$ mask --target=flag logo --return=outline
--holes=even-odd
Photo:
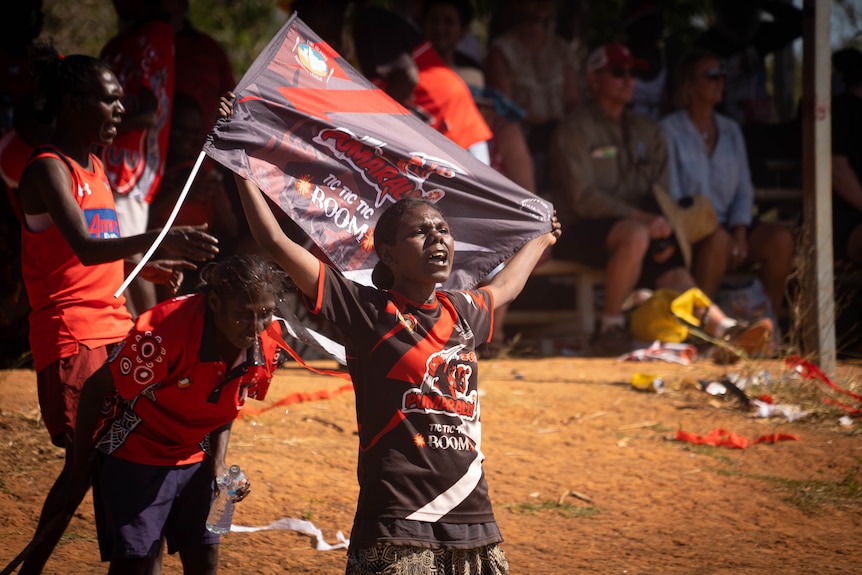
[[[307,43],[301,43],[296,50],[296,56],[297,60],[308,72],[321,79],[327,79],[332,74],[326,61],[326,57],[321,53],[314,46]]]

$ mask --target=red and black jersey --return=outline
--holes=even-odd
[[[119,406],[105,405],[97,449],[126,460],[149,465],[174,466],[198,462],[203,459],[209,433],[233,421],[247,398],[264,399],[277,364],[279,342],[283,341],[280,323],[274,322],[261,334],[257,345],[240,354],[235,365],[229,366],[221,359],[216,343],[216,330],[203,293],[168,300],[141,314],[125,340],[108,360],[117,391],[123,400]]]
[[[354,382],[360,442],[358,469],[360,491],[356,520],[389,519],[460,524],[494,522],[482,462],[476,345],[488,341],[492,332],[493,296],[488,289],[458,292],[439,292],[432,304],[415,303],[394,292],[383,291],[347,280],[332,269],[321,265],[320,292],[310,308],[338,327],[343,334],[350,373]]]

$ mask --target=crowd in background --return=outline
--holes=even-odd
[[[407,0],[390,6],[368,0],[297,0],[290,5],[330,45],[347,53],[371,82],[464,150],[526,189],[554,201],[551,231],[530,241],[475,289],[459,292],[437,291],[451,274],[455,236],[438,207],[425,199],[407,198],[386,209],[375,226],[375,288],[352,282],[320,262],[288,219],[277,220],[257,186],[206,161],[160,250],[120,299],[111,295],[166,222],[196,162],[217,114],[229,122],[235,81],[225,49],[188,22],[188,0],[113,0],[119,28],[97,56],[61,53],[63,48],[41,41],[41,1],[15,2],[2,40],[3,108],[0,168],[3,184],[0,311],[4,365],[33,363],[42,417],[54,444],[65,449],[66,462],[44,505],[22,574],[39,574],[92,481],[100,549],[112,572],[157,572],[163,546],[180,553],[186,572],[216,573],[219,538],[203,528],[216,476],[223,475],[231,423],[248,397],[262,399],[281,358],[285,332],[274,316],[287,288],[276,262],[303,294],[311,313],[334,325],[345,340],[360,429],[359,502],[346,573],[377,572],[393,561],[412,573],[418,565],[472,565],[469,572],[508,574],[481,467],[477,358],[497,353],[506,336],[505,313],[543,257],[571,260],[604,271],[602,313],[586,354],[618,357],[636,344],[628,316],[632,292],[646,288],[655,298],[695,292],[687,317],[715,343],[715,361],[734,362],[741,355],[776,354],[796,258],[795,221],[757,210],[752,166],[766,159],[751,138],[774,138],[776,119],[765,59],[801,36],[803,14],[788,3],[769,0],[713,0],[714,22],[689,47],[665,44],[661,1],[627,0],[619,16],[625,41],[596,41],[561,23],[556,0],[511,0],[494,9],[486,38],[473,34],[474,7],[469,0]],[[834,254],[841,265],[862,266],[862,156],[853,139],[862,127],[862,51],[847,48],[836,53],[833,156]],[[404,407],[402,385],[432,381],[476,409],[467,414]],[[413,431],[430,426],[452,427],[470,447],[428,456]],[[764,309],[735,309],[721,291],[742,291]],[[400,339],[400,329],[421,337]],[[798,121],[782,127],[793,135]]]
[[[765,61],[801,36],[801,12],[789,3],[770,0],[713,0],[713,23],[688,47],[668,42],[661,0],[626,0],[619,16],[621,39],[616,43],[597,43],[585,25],[576,25],[571,8],[553,0],[530,0],[495,3],[483,33],[475,34],[475,6],[468,0],[418,0],[390,3],[361,0],[296,0],[289,5],[323,39],[349,57],[372,82],[473,155],[527,189],[554,200],[566,231],[553,256],[580,261],[607,270],[602,315],[596,332],[595,353],[609,356],[632,346],[621,305],[632,289],[697,286],[714,299],[741,277],[758,281],[774,318],[787,318],[787,289],[793,273],[795,222],[757,211],[752,193],[770,153],[792,160],[798,149],[786,144],[802,137],[796,119],[778,122]],[[166,220],[212,125],[219,96],[236,85],[226,50],[189,22],[187,0],[114,0],[120,28],[100,53],[110,64],[124,90],[125,113],[114,144],[99,151],[116,201],[121,234],[131,235],[160,227]],[[41,103],[34,88],[41,61],[65,47],[41,44],[41,1],[18,2],[6,22],[17,22],[2,39],[4,109],[0,161],[4,184],[2,235],[3,262],[0,301],[4,365],[26,358],[29,305],[20,277],[20,216],[15,190],[29,153],[49,139],[52,128],[40,120]],[[859,111],[860,52],[849,48],[836,55],[836,86],[844,90],[835,105],[835,257],[842,264],[862,264],[862,166],[850,142]],[[258,251],[241,217],[234,183],[219,166],[206,161],[179,216],[178,225],[202,225],[219,240],[220,256]],[[709,197],[718,218],[718,230],[690,246],[682,246],[674,228],[649,197],[653,185],[665,187],[674,200],[700,194]],[[619,142],[584,139],[596,116],[598,100],[621,103]],[[167,288],[136,280],[125,294],[133,317],[172,294]],[[506,337],[504,309],[494,329],[497,347]],[[180,293],[195,291],[195,272],[188,269]],[[655,141],[635,142],[639,129]],[[577,254],[598,254],[602,257],[586,261]]]

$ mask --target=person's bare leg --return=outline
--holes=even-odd
[[[631,220],[621,220],[613,226],[606,241],[607,249],[610,254],[610,258],[605,266],[605,284],[603,314],[607,316],[621,316],[624,301],[635,287],[640,276],[642,267],[642,262],[647,252],[650,241],[648,228],[642,223]]]
[[[739,326],[737,321],[729,316],[715,304],[710,304],[708,308],[704,311],[695,310],[694,317],[703,317],[705,321],[701,328],[709,336],[720,339],[729,337],[729,343],[741,349],[750,355],[769,352],[774,331],[774,327],[770,318],[764,318],[748,326]],[[683,292],[696,286],[692,277],[685,268],[676,268],[665,273],[656,280],[657,287],[669,289],[679,292]],[[739,359],[738,355],[719,348],[713,357],[718,363],[731,363]]]
[[[761,264],[758,276],[771,303],[773,312],[777,316],[782,308],[788,279],[793,270],[793,264],[795,247],[793,235],[787,227],[774,223],[764,222],[757,225],[751,232],[748,244],[749,248],[749,261]]]
[[[695,283],[708,297],[714,297],[718,291],[722,280],[728,268],[728,257],[732,243],[730,234],[720,226],[715,232],[694,246],[694,254],[692,266],[692,275]]]
[[[85,496],[86,491],[82,492],[79,498],[69,501],[68,498],[72,481],[72,467],[74,456],[73,440],[67,436],[65,443],[65,459],[64,466],[45,499],[35,535],[32,541],[34,546],[29,552],[22,565],[19,573],[23,575],[40,574],[67,527],[75,511]],[[86,478],[88,486],[91,478]]]
[[[717,305],[712,304],[705,310],[694,313],[695,317],[701,317],[705,318],[704,332],[713,337],[721,337],[728,328],[736,324],[735,320],[726,315]],[[680,267],[669,270],[657,278],[655,286],[659,289],[669,289],[681,293],[697,286],[691,274],[685,268]]]
[[[185,549],[181,549],[179,552],[183,568],[184,575],[216,575],[218,568],[218,564],[219,544],[212,544],[210,545],[202,545]]]

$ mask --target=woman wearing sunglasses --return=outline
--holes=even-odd
[[[753,220],[753,191],[745,143],[741,129],[734,120],[716,113],[715,108],[722,100],[726,74],[719,57],[709,51],[695,50],[685,55],[679,63],[676,78],[675,100],[679,109],[664,118],[662,124],[668,147],[671,196],[677,199],[701,193],[710,199],[720,224],[719,230],[694,246],[692,273],[699,287],[711,297],[715,296],[726,273],[735,270],[755,268],[776,316],[781,307],[788,278],[793,269],[794,239],[789,229],[779,224]]]

